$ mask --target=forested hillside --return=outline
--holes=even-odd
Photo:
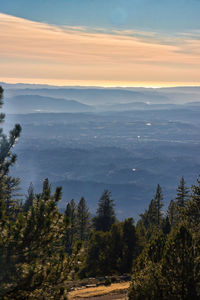
[[[0,299],[67,299],[69,281],[80,280],[93,277],[105,279],[104,284],[109,285],[112,281],[111,277],[125,274],[133,276],[128,299],[200,299],[199,267],[200,251],[199,245],[200,204],[200,179],[190,188],[182,177],[173,198],[168,207],[164,208],[164,196],[161,185],[155,186],[154,196],[146,210],[142,212],[136,224],[131,216],[120,221],[116,217],[115,202],[109,190],[105,189],[102,193],[97,205],[95,216],[91,215],[87,202],[83,195],[79,201],[72,200],[67,203],[63,213],[59,211],[58,204],[62,197],[62,187],[52,188],[48,178],[43,180],[40,193],[36,192],[31,182],[25,200],[19,193],[20,178],[12,177],[10,171],[17,158],[13,152],[13,148],[20,137],[21,127],[18,123],[6,136],[1,128],[0,135],[0,274]],[[2,106],[3,89],[0,89],[0,105]],[[1,113],[0,120],[2,125],[5,116]]]

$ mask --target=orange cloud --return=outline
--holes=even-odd
[[[123,32],[117,31],[110,33],[103,30],[88,32],[86,28],[78,27],[60,27],[31,21],[3,14],[0,14],[0,64],[1,76],[0,80],[7,80],[37,82],[54,83],[88,82],[89,86],[93,80],[96,84],[104,82],[115,82],[121,85],[128,83],[141,82],[152,82],[157,83],[172,82],[197,83],[200,79],[200,41],[186,37],[171,38],[167,37],[158,38],[155,33],[141,32],[128,30]]]

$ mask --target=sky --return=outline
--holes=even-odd
[[[11,83],[35,83],[61,85],[108,86],[144,86],[149,87],[195,85],[200,85],[200,0],[96,0],[6,0],[0,0],[0,81]]]

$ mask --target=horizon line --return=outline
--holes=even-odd
[[[63,80],[59,81],[60,80],[43,80],[35,81],[14,80],[10,79],[12,80],[2,80],[1,79],[0,84],[19,85],[36,85],[41,86],[43,85],[55,87],[75,87],[79,88],[83,87],[88,88],[86,87],[101,88],[150,88],[154,89],[165,88],[191,87],[200,87],[200,83],[188,82],[181,82],[183,83],[175,82],[158,82],[160,83],[152,82],[123,82],[117,83],[116,81],[114,82],[103,82],[103,83],[95,81],[90,81],[84,82],[80,80],[73,80],[73,82],[70,82],[70,80],[66,80],[69,82],[63,82]]]

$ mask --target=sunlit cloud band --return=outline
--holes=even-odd
[[[79,27],[61,27],[27,20],[3,14],[0,14],[0,80],[10,82],[21,82],[58,84],[89,85],[116,85],[121,86],[140,85],[171,85],[175,84],[180,85],[186,84],[191,85],[200,84],[200,41],[196,33],[181,33],[175,36],[163,35],[153,32],[148,32],[132,30],[119,31],[108,32],[102,28],[90,30],[89,28]]]

